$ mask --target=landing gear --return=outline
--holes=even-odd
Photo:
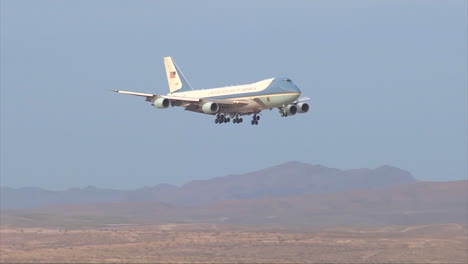
[[[239,124],[243,122],[243,118],[237,113],[229,113],[229,117],[228,114],[224,114],[218,113],[216,116],[215,121],[214,119],[215,124],[219,124],[228,123],[231,121],[231,117],[234,124]],[[251,122],[252,125],[258,125],[260,118],[261,117],[256,114],[255,113]]]
[[[234,124],[238,124],[243,122],[243,120],[240,116],[239,118],[239,114],[236,114],[233,120],[233,122]]]
[[[217,114],[215,121],[215,124],[229,123],[230,122],[230,118],[225,116],[226,115],[221,114]]]
[[[260,116],[259,116],[256,114],[255,113],[251,122],[251,125],[258,125],[259,122],[258,121],[260,120]]]
[[[241,118],[234,118],[233,121],[233,123],[238,124],[238,123],[242,123],[243,121],[243,119]]]
[[[286,109],[283,108],[279,108],[279,111],[281,115],[281,117],[287,117],[288,115]]]

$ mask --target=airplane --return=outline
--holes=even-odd
[[[260,118],[260,112],[267,109],[278,108],[282,117],[292,116],[298,113],[305,113],[309,111],[309,104],[305,102],[311,99],[304,97],[300,98],[301,92],[299,88],[288,78],[270,78],[249,84],[216,88],[196,90],[192,89],[188,82],[179,68],[171,57],[164,57],[165,68],[170,92],[166,95],[162,95],[116,90],[112,90],[117,93],[144,97],[155,107],[159,109],[164,109],[170,106],[176,106],[183,107],[189,111],[217,116],[214,123],[218,124],[229,123],[232,119],[234,124],[238,124],[243,122],[242,116],[254,114],[250,125],[258,125]]]

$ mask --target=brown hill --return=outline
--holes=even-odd
[[[330,193],[356,189],[364,189],[379,188],[416,182],[409,172],[390,166],[384,166],[374,169],[339,170],[318,165],[313,165],[296,162],[290,162],[284,164],[250,173],[239,175],[232,175],[206,180],[193,181],[173,191],[158,198],[158,201],[184,205],[198,205],[234,199],[250,199],[308,194]]]
[[[284,164],[250,173],[239,175],[232,175],[205,180],[193,181],[180,187],[164,184],[127,191],[123,190],[102,189],[90,186],[85,188],[77,188],[61,191],[50,191],[38,188],[24,188],[16,189],[4,187],[0,189],[0,206],[1,210],[19,208],[30,208],[58,204],[106,203],[125,202],[161,202],[182,205],[200,205],[235,199],[252,199],[295,195],[329,193],[358,189],[366,189],[379,188],[416,182],[409,172],[390,166],[384,166],[374,169],[339,170],[322,166],[295,162],[290,162]]]
[[[124,203],[81,205],[66,205],[32,209],[10,210],[4,211],[2,215],[2,224],[18,226],[99,226],[113,224],[197,223],[218,223],[240,225],[267,225],[297,228],[324,226],[364,226],[411,225],[453,223],[467,224],[468,194],[468,180],[448,182],[422,182],[379,189],[357,190],[333,193],[247,200],[237,200],[225,201],[214,204],[191,207],[174,206],[160,203]]]

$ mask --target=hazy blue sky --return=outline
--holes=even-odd
[[[343,169],[375,167],[387,164],[408,170],[420,180],[451,180],[467,178],[467,0],[306,1],[37,1],[1,0],[1,184],[14,187],[35,186],[57,189],[90,185],[114,188],[132,188],[161,183],[181,184],[193,180],[247,172],[293,160]],[[288,76],[302,89],[303,95],[311,97],[311,112],[282,119],[276,110],[264,112],[260,125],[215,125],[212,116],[191,113],[179,108],[160,110],[153,108],[141,98],[110,93],[109,88],[155,93],[168,93],[163,63],[163,56],[172,56],[195,89],[246,83],[277,76]]]

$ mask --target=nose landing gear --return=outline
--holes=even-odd
[[[287,111],[285,111],[287,110],[283,108],[279,108],[279,112],[282,118],[283,117],[287,117],[288,115]]]

